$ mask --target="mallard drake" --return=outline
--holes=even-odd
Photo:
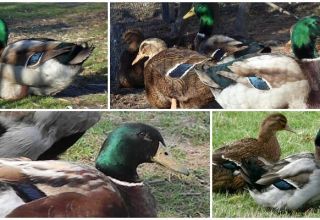
[[[74,78],[82,69],[82,64],[91,54],[93,47],[89,47],[87,43],[79,44],[70,43],[57,41],[52,39],[38,38],[32,38],[17,41],[7,45],[8,33],[7,25],[4,20],[0,20],[0,43],[1,49],[0,64],[1,72],[0,97],[4,99],[13,100],[21,99],[29,94],[42,95],[53,95],[66,88],[72,82]]]
[[[233,59],[238,58],[247,54],[255,53],[259,52],[263,53],[267,53],[271,52],[271,48],[263,45],[253,40],[249,39],[239,36],[228,36],[219,34],[215,35],[212,35],[213,26],[215,24],[213,8],[211,7],[209,3],[194,3],[192,7],[189,12],[184,15],[183,19],[187,19],[191,17],[196,15],[200,21],[200,25],[199,30],[194,40],[195,50],[207,56],[212,56],[217,50],[221,50],[221,55],[220,59],[227,56],[229,61]]]
[[[200,63],[207,59],[206,57],[194,51],[186,49],[168,48],[166,44],[163,40],[155,38],[151,38],[143,41],[140,46],[138,54],[132,64],[136,63],[143,58],[148,57],[148,59],[145,63],[144,74],[144,79],[147,98],[150,103],[153,107],[162,108],[174,108],[178,107],[183,108],[202,108],[209,104],[214,99],[208,87],[203,85],[193,70],[193,66],[198,63]]]
[[[123,34],[122,38],[123,42],[128,46],[122,53],[120,57],[120,63],[118,75],[119,87],[127,88],[138,87],[144,87],[144,77],[143,73],[144,65],[144,60],[141,60],[135,64],[131,65],[133,60],[134,60],[138,53],[140,45],[144,38],[144,37],[140,30],[134,29],[129,29]]]
[[[0,112],[0,157],[26,157],[32,160],[40,160],[55,159],[70,147],[91,127],[101,118],[99,112],[94,112],[90,111],[86,112],[78,112],[40,111],[38,112]]]
[[[320,106],[319,93],[319,80],[318,71],[320,59],[316,57],[314,41],[319,34],[320,27],[318,22],[320,21],[319,16],[309,16],[299,20],[293,28],[291,36],[293,51],[297,58],[279,54],[255,54],[247,55],[233,61],[218,65],[214,62],[209,61],[195,66],[195,70],[202,82],[210,87],[214,95],[217,102],[224,108],[304,108],[308,107],[312,108]]]
[[[262,158],[252,158],[248,160],[243,160],[241,164],[242,174],[244,178],[248,183],[250,188],[249,192],[252,198],[260,205],[280,210],[301,210],[320,204],[320,190],[319,186],[320,180],[320,169],[319,165],[320,151],[320,129],[315,137],[315,153],[302,153],[289,156],[276,163],[270,163]]]
[[[238,164],[240,164],[242,159],[247,158],[260,156],[265,158],[270,161],[275,162],[280,159],[281,151],[276,135],[277,131],[285,130],[292,131],[288,125],[286,117],[278,113],[270,115],[264,119],[261,125],[258,138],[247,138],[236,141],[226,145],[214,151],[212,158],[212,188],[214,192],[223,191],[228,191],[232,192],[242,190],[245,185],[245,182],[240,174]]]
[[[0,182],[4,185],[1,189],[0,198],[1,203],[0,216],[15,217],[156,217],[155,200],[149,189],[139,178],[136,169],[141,163],[156,163],[180,173],[188,174],[187,168],[177,164],[160,144],[165,145],[163,138],[158,130],[148,125],[137,123],[130,123],[121,126],[113,131],[105,141],[96,160],[96,169],[89,166],[61,161],[30,161],[23,159],[0,159]]]

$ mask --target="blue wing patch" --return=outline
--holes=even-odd
[[[29,59],[27,63],[27,66],[31,66],[37,64],[41,58],[43,53],[44,52],[36,52],[38,53],[34,53]]]
[[[266,81],[261,78],[256,76],[251,76],[253,77],[248,77],[248,79],[251,85],[257,89],[262,90],[270,90],[270,88]]]
[[[181,78],[186,74],[187,74],[190,69],[193,68],[194,64],[188,64],[184,63],[179,65],[174,69],[167,74],[169,77],[174,78]]]
[[[295,189],[297,188],[287,182],[283,180],[281,180],[275,183],[273,183],[274,186],[281,190],[290,190]]]
[[[34,185],[33,184],[21,183],[19,184],[13,184],[11,185],[12,187],[16,192],[24,201],[28,202],[45,197],[46,197],[46,194],[45,194]]]
[[[238,165],[235,163],[231,161],[229,161],[224,163],[223,162],[222,166],[227,169],[235,171],[233,170],[235,170],[239,169]]]
[[[213,52],[211,57],[212,57],[214,61],[218,62],[221,61],[221,60],[224,56],[226,54],[224,50],[220,48],[218,49]]]

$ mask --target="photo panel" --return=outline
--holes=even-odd
[[[22,3],[13,2],[11,3],[1,3],[2,13],[0,23],[0,40],[1,50],[0,73],[0,108],[11,109],[73,109],[84,108],[103,109],[108,107],[107,100],[107,22],[108,2],[60,2],[56,3],[50,2],[32,2]]]
[[[315,111],[310,112],[286,111],[273,111],[227,112],[212,112],[212,191],[213,197],[212,216],[222,218],[230,217],[245,218],[257,218],[270,217],[274,218],[285,217],[306,217],[310,218],[319,216],[318,205],[319,197],[318,186],[319,171],[318,160],[320,135],[319,124],[319,112]]]
[[[88,111],[29,111],[0,112],[0,198],[1,204],[0,217],[169,217],[173,218],[182,217],[210,217],[210,112],[110,112]]]

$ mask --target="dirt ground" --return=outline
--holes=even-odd
[[[134,108],[138,109],[151,107],[146,98],[144,89],[119,89],[116,79],[120,53],[124,50],[124,46],[121,42],[121,34],[129,28],[140,28],[143,32],[146,38],[151,37],[166,38],[171,37],[171,25],[164,22],[161,17],[161,3],[111,3],[110,15],[111,23],[111,40],[112,44],[110,53],[111,57],[110,63],[110,100],[111,108]],[[283,14],[264,3],[253,3],[251,7],[247,25],[249,37],[270,46],[274,52],[282,52],[284,45],[288,42],[290,33],[290,28],[296,21],[294,17]],[[223,34],[229,34],[233,33],[233,24],[235,20],[238,5],[235,3],[221,3],[220,15],[223,22],[220,24]],[[277,5],[297,16],[302,17],[314,14],[319,14],[320,7],[320,3],[277,3]],[[198,30],[198,19],[192,18],[185,34],[196,33]]]

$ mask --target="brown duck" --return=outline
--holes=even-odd
[[[275,132],[283,130],[292,131],[288,125],[286,117],[279,113],[269,115],[262,123],[259,134],[257,139],[253,138],[247,138],[239,140],[224,146],[215,151],[212,156],[212,188],[213,192],[226,191],[234,192],[242,189],[246,185],[239,172],[238,171],[239,167],[238,166],[242,159],[254,157],[262,157],[271,162],[276,162],[280,159],[281,151]]]
[[[208,58],[198,53],[198,52],[186,49],[168,48],[166,44],[163,40],[155,38],[150,38],[143,41],[140,46],[138,55],[132,63],[133,65],[143,58],[148,57],[148,59],[145,63],[144,76],[145,87],[148,100],[153,107],[160,108],[202,108],[207,106],[214,99],[208,87],[201,83],[197,75],[193,69],[194,65],[202,62]]]
[[[120,65],[118,75],[119,88],[136,88],[144,86],[144,77],[143,73],[144,63],[145,60],[141,60],[135,64],[131,65],[132,61],[134,60],[138,53],[140,45],[144,38],[143,34],[139,30],[135,29],[129,29],[123,34],[122,38],[123,42],[128,46],[122,53],[120,59]]]

